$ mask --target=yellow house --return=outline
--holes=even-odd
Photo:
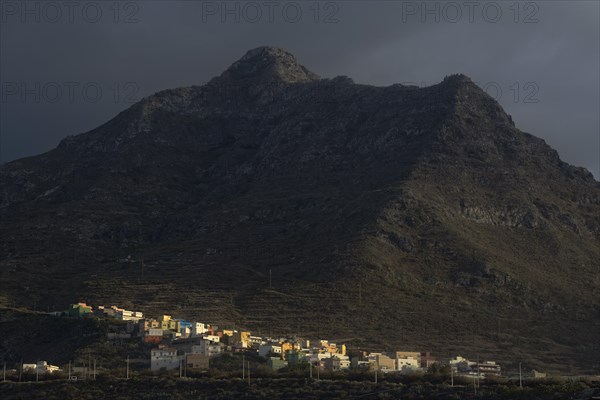
[[[242,343],[242,347],[249,347],[250,345],[250,340],[251,332],[247,331],[244,331],[240,332],[240,342]]]
[[[286,351],[290,350],[290,351],[294,349],[294,345],[292,343],[288,342],[283,342],[285,343],[281,343],[281,350],[282,358],[285,359],[285,355]]]
[[[170,330],[174,331],[179,332],[179,328],[180,322],[179,320],[175,320],[171,319],[170,321],[169,319],[169,330]]]
[[[223,333],[225,335],[230,335],[232,339],[232,342],[237,345],[241,345],[241,347],[246,348],[250,347],[250,337],[251,333],[246,331],[228,330],[224,330]]]
[[[334,343],[330,343],[330,342],[326,340],[322,340],[320,341],[322,349],[333,354],[338,354],[339,352],[339,350],[336,344]]]
[[[169,330],[170,328],[171,315],[162,315],[159,319],[160,324],[160,328],[163,330]]]

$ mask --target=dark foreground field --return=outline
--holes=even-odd
[[[89,399],[258,399],[346,399],[350,398],[371,399],[486,399],[494,400],[507,399],[565,399],[588,400],[600,397],[600,381],[528,382],[523,389],[509,383],[482,384],[475,395],[473,386],[461,386],[435,385],[428,383],[405,384],[392,382],[382,382],[378,383],[361,381],[333,380],[308,381],[304,379],[282,378],[255,379],[250,385],[240,379],[218,379],[212,378],[190,379],[178,379],[167,377],[139,377],[129,380],[106,378],[85,382],[50,381],[35,383],[0,383],[0,397],[4,400],[29,399],[63,400],[74,399],[80,400]]]

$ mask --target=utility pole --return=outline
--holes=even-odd
[[[378,370],[375,370],[375,384],[379,383],[378,382]]]
[[[480,375],[480,371],[479,356],[477,356],[477,386],[479,389]]]
[[[128,381],[129,377],[129,365],[130,359],[129,361],[129,356],[127,356],[127,360],[126,361],[127,365],[126,374],[126,378]]]
[[[453,367],[451,363],[450,364],[451,380],[451,386],[454,387],[453,371]]]
[[[39,382],[39,369],[37,365],[36,366],[36,382]]]
[[[519,362],[519,385],[522,390],[522,375],[521,362]]]
[[[68,370],[68,376],[70,382],[71,379],[71,361],[69,361]]]
[[[4,362],[3,369],[3,381],[6,382],[6,362]]]
[[[473,376],[473,381],[475,396],[477,393],[476,378],[474,374]],[[473,332],[473,336],[472,341],[473,345],[475,342],[475,332]],[[472,369],[471,367],[471,370],[473,373]],[[478,361],[478,358],[477,359]]]
[[[320,379],[320,360],[318,360],[317,369],[317,381],[321,380]]]
[[[179,378],[182,378],[183,374],[182,373],[182,365],[183,361],[184,360],[180,359],[179,366]]]
[[[243,355],[242,358],[242,378],[244,382],[245,380],[245,355]]]
[[[93,379],[96,380],[96,358],[94,358],[93,369]]]

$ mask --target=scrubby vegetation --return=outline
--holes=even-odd
[[[239,378],[226,378],[227,373],[221,372],[222,377],[206,376],[195,378],[181,378],[165,375],[149,374],[139,374],[128,380],[102,375],[96,379],[83,382],[54,381],[17,383],[12,382],[0,384],[0,397],[5,400],[10,400],[38,398],[50,400],[121,399],[149,400],[172,399],[255,399],[274,398],[297,399],[333,399],[356,398],[395,399],[454,399],[477,398],[493,400],[515,399],[530,400],[588,399],[600,395],[600,382],[583,380],[562,381],[552,380],[526,383],[521,390],[515,382],[503,381],[482,383],[476,395],[473,387],[468,385],[456,385],[452,387],[445,383],[434,384],[427,375],[409,377],[410,383],[398,381],[391,376],[384,377],[377,384],[371,380],[350,380],[348,376],[329,376],[320,380],[296,377],[287,377],[282,374],[271,374],[267,376],[261,373],[249,383]],[[364,379],[369,376],[365,372]]]
[[[84,380],[68,381],[65,372],[37,377],[33,374],[8,374],[8,382],[0,382],[0,399],[10,400],[38,398],[51,400],[120,399],[144,400],[157,399],[252,399],[274,398],[295,399],[335,399],[358,398],[393,399],[477,399],[500,400],[510,399],[531,400],[587,400],[600,395],[600,378],[524,380],[522,389],[517,381],[501,378],[481,380],[475,389],[472,381],[454,376],[453,387],[448,372],[445,368],[432,368],[426,373],[401,374],[397,373],[378,374],[376,383],[374,372],[357,370],[341,372],[320,371],[319,375],[313,369],[313,379],[309,377],[308,364],[298,364],[276,372],[272,371],[256,356],[245,356],[244,360],[251,364],[251,378],[242,379],[241,368],[242,354],[228,354],[215,359],[211,371],[200,373],[190,373],[181,378],[179,370],[154,372],[148,370],[130,371],[130,379],[125,379],[125,371],[121,369],[100,372],[95,379],[88,377]]]

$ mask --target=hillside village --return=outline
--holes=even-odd
[[[356,370],[406,374],[418,371],[426,371],[433,366],[449,366],[451,374],[477,379],[501,375],[501,366],[493,361],[473,361],[459,356],[449,359],[439,359],[426,351],[369,352],[357,350],[349,351],[345,344],[322,339],[314,341],[298,337],[273,337],[257,336],[248,331],[224,328],[208,323],[175,318],[169,315],[162,315],[157,318],[145,316],[142,312],[124,309],[113,305],[109,307],[100,305],[95,308],[84,303],[71,304],[68,310],[52,313],[56,316],[70,318],[93,318],[120,321],[116,328],[107,333],[108,339],[121,340],[140,340],[152,346],[150,353],[150,371],[179,370],[179,374],[208,371],[216,358],[227,353],[238,353],[251,356],[259,356],[273,372],[289,366],[308,364],[311,376],[318,376],[320,371],[339,371]],[[46,373],[61,371],[59,367],[42,360],[36,364],[22,364],[23,371]],[[543,377],[544,375],[533,371],[531,377]],[[69,365],[69,377],[72,372]]]

